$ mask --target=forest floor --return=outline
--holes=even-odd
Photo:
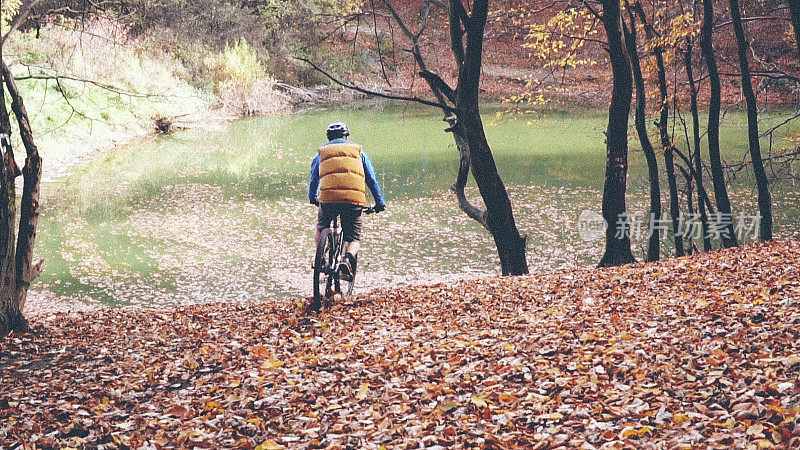
[[[676,447],[743,448],[798,447],[800,436],[800,240],[751,245],[654,263],[606,269],[584,269],[374,292],[316,314],[303,313],[302,303],[214,304],[165,309],[118,308],[55,315],[32,319],[39,336],[14,336],[0,340],[0,447],[141,447],[229,447],[273,449],[288,447],[433,447],[437,446],[631,448]]]

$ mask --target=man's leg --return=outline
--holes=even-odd
[[[343,230],[344,236],[346,253],[344,257],[345,266],[343,272],[343,278],[348,281],[352,280],[357,268],[357,257],[360,247],[361,225],[361,208],[354,206],[341,212]]]
[[[319,240],[322,230],[329,226],[332,219],[329,213],[330,208],[325,206],[325,204],[319,204],[318,211],[318,215],[317,222],[314,229],[314,249],[318,244]]]
[[[354,256],[358,256],[357,255],[360,249],[360,240],[356,240],[348,242],[347,241],[346,252],[347,253],[349,253]]]

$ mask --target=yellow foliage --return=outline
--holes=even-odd
[[[585,47],[586,40],[599,32],[595,27],[596,21],[585,8],[570,8],[556,14],[548,20],[546,24],[528,24],[528,32],[523,47],[531,50],[531,55],[545,62],[544,67],[552,67],[565,69],[588,64],[592,62],[587,58],[579,57],[579,51]]]
[[[259,60],[257,54],[251,45],[245,39],[241,39],[232,46],[227,45],[222,54],[223,73],[227,76],[230,81],[249,81],[261,78],[265,76],[266,72]]]
[[[0,28],[2,35],[5,35],[11,22],[16,15],[19,11],[19,8],[22,2],[21,0],[3,0],[0,6]]]

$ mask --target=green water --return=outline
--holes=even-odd
[[[241,119],[222,131],[187,130],[167,136],[150,138],[105,152],[67,176],[45,186],[37,253],[46,260],[45,271],[33,286],[34,294],[55,302],[124,305],[284,299],[300,298],[310,293],[311,232],[316,210],[306,200],[310,163],[328,122],[343,120],[351,126],[352,139],[364,145],[375,166],[387,201],[387,212],[365,218],[365,236],[358,283],[360,289],[496,274],[500,270],[490,236],[460,212],[450,191],[458,164],[458,154],[441,118],[435,111],[394,105],[374,106],[343,111],[317,111],[285,116]],[[605,161],[604,130],[607,117],[601,112],[552,112],[529,123],[523,120],[487,126],[487,135],[513,203],[520,232],[528,236],[528,254],[531,270],[548,270],[594,264],[602,252],[602,241],[584,242],[577,234],[577,217],[583,209],[599,211]],[[795,186],[775,188],[777,237],[794,236],[800,227]],[[641,153],[632,149],[629,176],[629,210],[647,212],[646,170]],[[722,130],[726,159],[737,160],[746,149],[746,127],[742,115],[729,115]],[[751,179],[746,175],[731,183],[736,210],[756,212]],[[764,117],[763,126],[781,121],[781,113]],[[641,256],[645,241],[634,241],[637,256]],[[795,136],[797,129],[783,130],[781,136]],[[774,145],[792,145],[779,137]],[[477,190],[471,186],[468,193],[477,200]]]

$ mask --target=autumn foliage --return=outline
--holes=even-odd
[[[217,304],[155,310],[125,308],[59,315],[32,321],[42,337],[14,336],[0,340],[0,447],[11,448],[23,444],[39,448],[172,446],[253,448],[470,445],[512,447],[646,446],[789,447],[800,442],[800,339],[800,240],[757,244],[662,262],[508,278],[497,278],[373,293],[309,317],[287,304]]]

